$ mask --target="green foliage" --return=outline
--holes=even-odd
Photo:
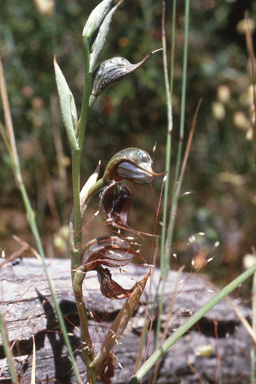
[[[14,64],[7,72],[7,80],[14,84],[11,88],[11,103],[14,109],[14,125],[23,127],[18,134],[23,166],[29,175],[26,182],[33,186],[33,176],[38,181],[38,168],[44,168],[45,184],[49,183],[49,171],[54,178],[55,154],[48,148],[54,137],[57,150],[56,132],[49,128],[58,114],[53,102],[55,90],[50,89],[53,81],[47,70],[53,50],[57,51],[63,73],[55,60],[55,72],[61,112],[70,147],[66,146],[65,151],[71,156],[73,197],[74,208],[71,214],[69,240],[70,247],[72,283],[81,325],[81,340],[88,350],[83,349],[83,357],[88,369],[88,382],[96,383],[97,368],[106,357],[117,339],[121,336],[138,303],[150,272],[130,290],[126,290],[112,280],[110,271],[101,266],[121,267],[120,257],[125,256],[127,264],[138,253],[132,249],[129,243],[116,237],[105,237],[102,244],[102,238],[97,238],[82,246],[82,219],[91,197],[107,185],[112,188],[114,181],[126,180],[142,184],[151,182],[156,173],[152,169],[152,161],[147,152],[134,147],[153,147],[154,140],[159,140],[159,154],[165,154],[165,101],[161,87],[162,69],[156,60],[149,63],[145,71],[138,70],[133,82],[128,78],[122,87],[107,90],[100,99],[95,100],[110,85],[118,81],[143,63],[133,66],[125,59],[115,56],[123,49],[130,60],[137,62],[142,58],[152,42],[161,44],[157,26],[160,21],[160,6],[153,7],[149,0],[144,0],[141,5],[133,2],[127,13],[130,17],[139,10],[144,18],[134,17],[136,34],[129,33],[129,18],[123,13],[115,34],[110,40],[111,60],[105,60],[102,50],[106,42],[112,16],[121,2],[110,10],[111,0],[104,0],[91,14],[84,28],[82,39],[77,40],[76,22],[85,23],[79,12],[79,5],[58,5],[55,14],[41,15],[35,12],[28,3],[22,8],[12,3],[5,5],[1,21],[3,25],[1,44],[5,66],[9,61]],[[181,112],[181,130],[178,137],[177,129],[180,111],[186,110],[186,133],[191,125],[191,119],[199,98],[205,96],[203,111],[200,115],[197,134],[190,159],[189,177],[183,184],[190,190],[200,191],[200,201],[194,200],[194,209],[189,209],[183,199],[178,212],[176,237],[185,236],[190,232],[205,232],[207,238],[197,251],[193,247],[193,236],[189,240],[189,248],[183,249],[176,245],[179,261],[184,257],[186,263],[187,251],[193,249],[198,268],[201,256],[207,265],[206,255],[217,239],[222,239],[228,249],[222,253],[225,265],[239,265],[238,258],[244,252],[241,239],[246,237],[245,249],[253,244],[256,198],[253,183],[255,168],[251,138],[251,119],[253,103],[247,95],[251,77],[245,75],[246,55],[238,40],[229,41],[228,31],[233,25],[230,20],[234,10],[240,9],[236,3],[224,3],[217,6],[212,2],[199,7],[197,3],[193,4],[189,46],[193,47],[188,57],[188,81],[185,76],[187,72],[187,55],[182,68],[181,61],[186,46],[188,34],[184,34],[184,11],[177,10],[177,49],[174,67],[174,91],[173,98],[174,126],[172,138],[179,142],[178,165],[180,161],[184,114]],[[88,327],[87,312],[83,298],[82,286],[85,274],[92,269],[97,270],[102,294],[111,299],[128,298],[112,326],[96,358]],[[124,186],[117,185],[117,189],[105,189],[101,197],[102,214],[116,228],[131,230],[127,225],[127,217],[130,211],[131,191]],[[160,357],[165,350],[219,301],[255,272],[255,265],[230,284],[218,295],[189,319],[162,347],[153,356]],[[86,160],[89,155],[92,163],[106,153],[117,152],[110,160],[102,177],[98,182],[99,165],[80,192],[80,177],[85,133],[87,122],[90,128],[86,150]],[[26,207],[32,230],[47,273],[42,244],[23,181],[17,177]],[[70,354],[71,349],[53,287],[52,295]],[[81,71],[81,43],[84,49],[85,71]],[[243,33],[244,20],[236,21],[237,32]],[[104,61],[93,76],[93,71],[101,54]],[[67,22],[72,22],[73,30],[72,38],[68,33]],[[18,18],[9,24],[4,22],[12,14]],[[88,110],[95,101],[93,112],[88,120]],[[126,147],[128,142],[132,142],[130,148],[118,152],[119,147]],[[26,12],[32,12],[33,16],[28,23]],[[194,21],[200,19],[202,24],[200,30]],[[3,155],[1,161],[8,165],[8,160]],[[185,102],[185,84],[189,91]],[[147,366],[147,362],[142,369],[141,378]],[[35,171],[31,170],[31,164],[36,164]],[[91,92],[95,98],[89,103]],[[249,220],[251,228],[243,224]],[[152,367],[156,360],[149,360]],[[160,160],[155,169],[163,164]],[[243,130],[234,132],[234,127]],[[127,67],[134,68],[126,73]],[[48,200],[51,210],[53,203]]]

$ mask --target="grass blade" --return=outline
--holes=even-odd
[[[71,346],[67,334],[66,327],[64,321],[57,299],[54,286],[47,268],[47,265],[44,252],[35,219],[34,213],[32,209],[22,177],[18,155],[16,145],[14,132],[10,110],[7,92],[6,85],[3,72],[2,62],[0,56],[0,82],[1,94],[5,118],[8,139],[11,151],[11,157],[14,175],[17,183],[17,185],[20,190],[25,207],[31,230],[35,239],[40,256],[41,256],[45,272],[49,285],[50,290],[63,335],[64,341],[67,347],[69,356],[71,360],[74,371],[78,382],[82,383],[76,364],[73,354]]]
[[[32,359],[31,376],[31,384],[35,384],[35,377],[36,361],[36,353],[35,342],[34,335],[32,335],[33,346],[32,355]]]
[[[188,319],[186,323],[181,326],[161,345],[143,365],[140,369],[133,377],[128,384],[136,384],[140,382],[140,381],[150,369],[165,352],[187,331],[218,303],[233,291],[241,284],[256,272],[256,264],[247,270],[230,283],[217,294],[208,302]]]
[[[14,364],[12,353],[9,342],[7,332],[5,327],[4,318],[3,320],[3,315],[0,311],[0,329],[2,337],[3,343],[4,352],[7,358],[9,368],[12,382],[18,384],[18,380],[16,370]]]

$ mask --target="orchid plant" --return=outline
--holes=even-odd
[[[82,354],[88,370],[88,380],[91,384],[96,382],[96,375],[104,381],[104,375],[111,363],[112,356],[110,351],[121,336],[138,303],[147,281],[150,271],[130,289],[125,289],[112,279],[109,269],[104,267],[120,268],[131,262],[135,256],[139,256],[131,240],[120,236],[120,230],[125,230],[135,233],[139,233],[129,227],[127,223],[131,205],[131,193],[128,187],[121,183],[123,179],[133,183],[142,184],[151,183],[153,177],[158,175],[152,170],[152,160],[149,154],[142,149],[130,148],[122,150],[113,156],[107,165],[102,178],[98,180],[100,163],[80,192],[80,182],[81,160],[88,112],[96,100],[106,88],[124,78],[145,62],[157,50],[149,52],[142,61],[134,65],[122,57],[115,57],[105,61],[96,67],[97,61],[106,41],[112,17],[122,2],[111,8],[112,0],[103,0],[91,13],[85,25],[82,36],[83,40],[85,63],[85,83],[81,115],[78,120],[74,97],[57,62],[54,57],[54,66],[62,116],[71,149],[73,196],[74,206],[70,220],[70,231],[72,283],[81,325]],[[97,272],[101,293],[109,299],[127,299],[111,326],[97,354],[94,349],[88,327],[87,311],[83,297],[82,287],[86,274],[93,270]],[[82,246],[82,220],[91,197],[98,193],[100,197],[99,209],[106,223],[118,230],[119,236],[99,237]],[[93,44],[90,42],[96,34]]]

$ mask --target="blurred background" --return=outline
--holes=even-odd
[[[192,256],[198,266],[204,265],[217,241],[221,244],[214,251],[214,259],[202,269],[215,282],[222,285],[242,272],[253,255],[256,238],[256,211],[255,168],[251,116],[252,101],[248,94],[251,78],[245,35],[244,13],[248,10],[253,37],[256,23],[256,3],[249,0],[191,0],[184,149],[199,98],[203,99],[181,191],[194,193],[179,198],[173,249],[178,259],[171,262],[174,269],[185,263],[190,271]],[[81,33],[88,16],[98,2],[94,0],[33,0],[7,0],[1,2],[0,24],[0,49],[9,95],[14,127],[24,180],[35,211],[38,225],[48,257],[67,257],[67,226],[72,206],[70,152],[60,115],[53,68],[54,53],[73,93],[80,114],[84,82],[84,65]],[[102,173],[109,159],[119,150],[129,147],[139,147],[151,153],[155,143],[157,147],[154,156],[154,171],[164,172],[167,122],[162,56],[160,52],[152,56],[145,64],[124,80],[105,91],[90,110],[82,166],[82,185],[97,166],[98,160],[102,161]],[[124,0],[114,16],[106,44],[100,58],[101,62],[115,56],[121,56],[136,64],[151,50],[161,48],[161,24],[162,2],[154,0]],[[15,185],[9,157],[1,138],[0,143],[0,246],[8,256],[20,247],[13,239],[14,234],[34,245],[26,217],[20,194]],[[130,186],[133,193],[133,203],[128,225],[138,230],[153,233],[156,219],[155,201],[159,200],[162,183],[162,177],[153,180],[153,194],[149,186]],[[174,175],[180,117],[182,70],[184,31],[184,1],[178,0],[176,24],[173,107],[171,183]],[[86,226],[84,241],[109,232],[98,216]],[[166,1],[166,30],[168,53],[170,62],[171,43],[172,1]],[[98,198],[94,197],[85,218],[84,226],[97,210]],[[144,238],[142,255],[149,260],[152,238]],[[196,236],[194,242],[187,239],[197,232],[204,232],[206,236]],[[0,106],[1,122],[4,122],[2,106]],[[157,233],[161,234],[161,227],[157,224]],[[45,10],[39,7],[45,3]]]

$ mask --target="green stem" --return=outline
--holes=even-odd
[[[165,247],[166,252],[170,261],[170,253],[169,246],[172,244],[173,232],[175,221],[175,217],[174,213],[176,212],[177,208],[177,200],[178,192],[180,189],[180,184],[178,189],[176,184],[177,184],[181,162],[182,148],[183,144],[185,121],[186,92],[187,74],[188,43],[189,25],[189,20],[190,0],[186,0],[185,7],[185,20],[184,43],[183,68],[182,88],[181,105],[181,114],[180,123],[179,140],[178,151],[177,155],[175,173],[174,180],[173,195],[173,199],[171,207],[168,230],[168,238]]]
[[[169,176],[171,157],[171,132],[173,127],[172,104],[172,96],[170,90],[170,86],[168,76],[167,51],[166,46],[165,23],[164,16],[165,18],[165,3],[163,3],[162,28],[162,33],[163,55],[163,61],[165,84],[166,95],[167,113],[167,122],[168,126],[167,131],[166,156],[166,161],[165,165],[166,177],[164,188],[163,207],[163,216],[162,220],[163,224],[162,228],[161,245],[161,253],[160,266],[161,276],[164,281],[168,273],[169,265],[166,265],[165,254],[164,250],[165,244],[166,233],[167,213],[167,209],[169,190]]]
[[[82,289],[82,285],[85,275],[82,268],[77,269],[73,279],[73,288],[79,315],[81,328],[81,341],[89,348],[83,351],[83,357],[85,362],[88,367],[95,357],[94,352],[92,347],[92,343],[88,328],[88,319],[86,310],[83,298]]]
[[[85,65],[85,82],[83,100],[80,120],[79,120],[76,133],[78,144],[78,149],[72,151],[72,174],[74,207],[71,215],[70,224],[71,259],[72,277],[72,282],[73,290],[76,301],[80,322],[81,330],[81,340],[89,350],[85,349],[83,351],[83,357],[88,370],[88,378],[91,384],[96,383],[96,376],[95,369],[88,367],[95,356],[92,348],[92,344],[88,326],[87,310],[84,302],[82,289],[84,276],[84,272],[79,269],[80,263],[80,258],[82,242],[82,217],[91,196],[90,191],[84,199],[80,194],[80,184],[81,160],[84,143],[89,105],[89,101],[91,88],[92,73],[89,71],[90,65],[90,59],[88,41],[84,36],[83,38]],[[96,184],[101,186],[101,183]],[[95,189],[91,188],[93,192]]]
[[[252,327],[254,332],[256,332],[256,273],[254,273],[252,287]],[[251,384],[255,384],[255,343],[252,344],[251,357]]]
[[[84,36],[83,38],[84,53],[85,63],[85,82],[83,99],[82,106],[80,122],[80,125],[78,135],[78,145],[81,151],[82,151],[83,148],[86,129],[87,118],[88,114],[89,105],[89,101],[91,89],[92,72],[89,71],[90,65],[90,54],[89,50],[88,41]]]
[[[128,384],[135,384],[139,383],[146,374],[163,354],[166,353],[169,348],[194,325],[207,313],[217,304],[237,288],[246,280],[256,272],[256,264],[235,279],[224,288],[216,295],[194,314],[188,319],[186,323],[179,327],[151,356],[143,365],[139,370],[133,377]]]
[[[82,349],[83,357],[88,370],[89,382],[92,384],[96,383],[96,375],[95,368],[90,368],[91,363],[95,357],[94,353],[91,339],[88,326],[88,321],[87,312],[84,301],[83,296],[82,288],[85,275],[83,267],[72,269],[72,285],[78,311],[80,321],[81,333],[81,339],[84,345]],[[82,218],[87,206],[90,199],[92,195],[98,192],[105,185],[105,181],[102,178],[93,185],[87,193],[82,191],[80,195],[79,207],[80,211],[80,217]],[[74,225],[74,208],[71,214],[70,225],[70,234],[74,233],[73,227]],[[79,249],[75,248],[72,252],[72,257],[75,251],[80,264],[80,256],[82,248],[80,247]]]
[[[71,227],[70,239],[72,248],[71,253],[71,265],[72,271],[79,267],[80,255],[80,251],[82,243],[82,222],[80,208],[80,184],[81,162],[81,158],[83,149],[86,127],[91,86],[92,73],[88,72],[89,70],[89,64],[90,60],[88,42],[86,38],[83,38],[84,49],[85,65],[85,83],[81,115],[79,122],[78,139],[78,149],[73,151],[72,152],[72,175],[73,191],[74,213],[73,225]],[[73,277],[73,271],[72,274]]]
[[[82,244],[82,221],[80,211],[80,178],[81,156],[81,152],[79,148],[77,151],[72,151],[72,181],[73,191],[74,217],[72,221],[72,229],[70,232],[70,237],[72,249],[71,252],[71,267],[72,271],[79,267],[79,261],[80,251]]]
[[[6,329],[3,317],[1,311],[0,314],[0,328],[2,339],[3,347],[5,355],[7,358],[9,369],[11,377],[12,384],[18,384],[18,380],[16,371],[13,359],[12,352],[10,348],[10,346]]]
[[[79,383],[82,383],[76,364],[72,349],[70,343],[67,333],[66,327],[64,321],[57,299],[54,286],[47,268],[47,264],[38,229],[36,224],[34,212],[33,211],[23,181],[22,176],[16,144],[10,109],[5,81],[3,72],[2,63],[0,57],[0,86],[7,131],[8,139],[10,147],[11,153],[11,157],[14,175],[18,186],[20,190],[25,207],[28,219],[33,235],[35,239],[40,256],[41,256],[44,269],[48,282],[57,315],[61,328],[64,341],[67,347],[69,356],[71,361],[76,378]]]
[[[173,95],[173,85],[174,75],[175,49],[175,39],[176,21],[176,10],[177,0],[175,0],[173,1],[172,18],[172,29],[171,56],[170,78],[170,94]]]
[[[173,126],[172,103],[172,94],[170,89],[170,85],[168,75],[167,50],[166,44],[165,23],[165,2],[163,2],[162,21],[162,33],[163,55],[163,63],[165,83],[166,96],[167,112],[167,131],[166,154],[166,164],[165,162],[166,179],[164,187],[163,206],[163,216],[162,221],[163,223],[161,237],[161,250],[160,267],[161,277],[163,281],[162,287],[162,291],[160,299],[159,315],[157,319],[155,343],[155,349],[159,344],[159,339],[161,328],[161,315],[163,308],[162,302],[163,302],[164,283],[167,279],[169,267],[169,257],[166,258],[165,246],[166,242],[167,213],[168,209],[169,189],[170,170],[171,158],[171,134]],[[172,36],[172,60],[173,62],[174,51],[175,33]],[[173,9],[176,2],[175,0],[173,4]],[[173,19],[173,23],[175,23],[175,19]],[[173,80],[171,77],[171,81],[173,84]]]
[[[188,49],[188,44],[189,24],[189,18],[190,4],[190,0],[186,0],[185,5],[185,25],[184,46],[183,68],[182,91],[182,96],[181,111],[180,132],[180,140],[183,140],[184,135],[185,115],[186,95],[187,74]]]
[[[81,115],[78,125],[79,128],[77,133],[78,137],[78,148],[71,153],[72,157],[72,173],[73,195],[74,210],[70,234],[70,239],[72,248],[71,253],[71,267],[72,271],[79,267],[80,250],[82,243],[82,223],[80,209],[80,183],[81,163],[81,159],[83,148],[87,119],[88,108],[91,84],[91,74],[88,73],[89,67],[89,49],[87,39],[83,39],[84,45],[85,69],[85,83]],[[74,273],[72,272],[72,278]]]
[[[62,331],[64,341],[67,347],[68,351],[73,367],[78,383],[82,383],[76,364],[73,353],[67,333],[66,327],[64,321],[57,299],[53,282],[47,268],[47,264],[45,258],[45,256],[40,237],[35,221],[34,214],[24,185],[22,179],[19,186],[22,196],[26,210],[31,229],[37,245],[39,253],[42,258],[42,261],[47,279],[49,283],[51,294],[59,321]]]
[[[163,281],[160,299],[159,315],[157,320],[155,345],[157,348],[159,341],[159,336],[161,328],[161,315],[163,307],[162,303],[164,296],[165,284],[170,266],[170,246],[172,242],[173,230],[170,226],[170,222],[174,222],[174,212],[176,211],[177,205],[174,208],[175,198],[172,202],[170,213],[168,229],[166,234],[167,209],[169,194],[169,182],[165,184],[164,201],[163,224],[161,244],[161,262],[160,266],[161,272],[161,276]],[[170,156],[171,148],[167,148],[169,144],[171,147],[171,134],[173,121],[172,116],[171,101],[172,99],[173,89],[174,59],[175,43],[176,8],[176,1],[173,1],[173,8],[172,31],[172,42],[171,63],[170,86],[167,80],[167,62],[164,68],[165,75],[166,93],[168,90],[169,98],[167,101],[170,105],[167,112],[168,120],[167,145],[166,151],[167,151],[166,159]],[[185,38],[184,47],[183,70],[183,75],[182,100],[185,100],[184,93],[185,95],[185,89],[184,87],[186,78],[184,73],[187,69],[185,63],[187,59],[187,44],[188,40]],[[176,159],[175,175],[173,184],[175,189],[178,178],[178,174],[180,167],[180,161],[182,145],[181,146],[182,141],[179,142],[177,161]],[[189,8],[189,1],[186,2],[185,19],[185,36],[188,34]],[[181,116],[185,113],[185,103],[182,103]],[[184,124],[184,119],[181,118],[180,129],[180,138],[182,130],[181,128]],[[165,36],[165,35],[162,31],[162,35]],[[168,133],[170,137],[168,139]]]
[[[179,179],[179,175],[181,160],[183,141],[184,140],[180,141],[179,140],[176,162],[175,172],[173,184],[174,185],[173,190],[173,197],[172,201],[171,206],[169,221],[167,235],[167,239],[165,247],[165,257],[169,262],[169,267],[170,265],[170,253],[171,255],[170,247],[172,243],[174,226],[175,222],[175,213],[177,210],[178,201],[177,197],[180,189],[180,185],[177,185],[178,179]]]

